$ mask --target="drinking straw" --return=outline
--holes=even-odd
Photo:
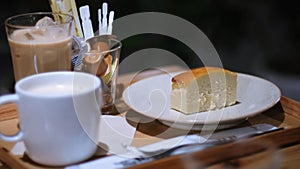
[[[108,6],[106,2],[104,2],[102,6],[103,10],[102,9],[103,15],[103,20],[102,18],[103,27],[107,27],[107,20]]]
[[[112,25],[114,17],[114,11],[110,11],[109,16],[109,22],[107,32],[107,34],[111,35],[112,33]]]
[[[103,16],[102,21],[102,28],[100,29],[103,29],[103,33],[106,34],[107,32],[107,16],[108,6],[106,2],[105,1],[102,5],[102,9],[103,7],[102,12]]]
[[[98,29],[99,33],[98,31],[99,35],[101,35],[101,30],[102,26],[101,21],[102,23],[101,19],[102,21],[101,13],[101,9],[98,9],[98,21],[99,27],[98,25],[99,29],[99,31]]]
[[[86,40],[94,36],[92,24],[90,18],[90,13],[89,6],[87,5],[85,5],[79,8],[79,9],[82,22],[83,29],[84,35],[84,39]]]

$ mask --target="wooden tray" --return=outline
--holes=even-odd
[[[249,138],[254,140],[262,137],[268,139],[277,144],[280,149],[279,151],[282,156],[282,164],[281,168],[298,168],[300,165],[300,103],[296,101],[283,96],[280,101],[280,102],[268,110],[254,117],[249,118],[247,121],[235,127],[247,126],[260,123],[267,123],[286,128],[284,130],[266,134],[256,138]],[[165,135],[159,134],[171,128],[162,124],[156,120],[150,120],[146,123],[139,123],[133,120],[135,118],[140,115],[125,107],[124,110],[130,124],[131,124],[138,128],[134,137],[139,139],[134,139],[132,145],[140,146],[152,143],[172,137],[180,135],[188,131],[174,129],[170,129],[175,131]],[[21,169],[26,168],[35,169],[58,168],[64,168],[62,167],[54,167],[42,166],[33,162],[27,156],[16,156],[10,153],[11,150],[15,143],[9,143],[0,141],[0,161],[2,161],[2,168],[12,168]],[[18,123],[16,106],[13,104],[7,104],[0,107],[0,131],[6,134],[12,134],[16,132]],[[172,166],[176,168],[181,168],[182,156],[174,156],[149,163],[135,166],[130,168],[149,168],[158,167],[162,168]],[[211,150],[197,152],[193,155],[202,159],[205,157],[205,153],[212,152],[216,153],[222,149],[218,146]],[[131,82],[158,73],[154,71],[149,71],[134,78]],[[207,160],[215,160],[215,163],[220,162],[221,164],[222,160],[216,161],[221,158],[214,157],[210,159],[204,158]],[[120,79],[118,83],[122,83],[122,79],[126,79],[130,76],[124,76],[119,78]],[[103,158],[100,156],[96,156],[89,160],[93,160],[96,158]],[[130,83],[124,82],[125,87]],[[219,167],[222,165],[216,165],[215,169]],[[140,117],[140,119],[144,119],[147,117]],[[176,67],[171,70],[178,70]],[[140,138],[145,138],[143,142]],[[188,132],[193,134],[193,131]],[[120,101],[118,104],[122,104]]]

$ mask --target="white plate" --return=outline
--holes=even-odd
[[[186,115],[170,108],[171,79],[176,73],[174,74],[166,74],[150,77],[137,82],[129,86],[123,93],[123,97],[126,104],[135,111],[145,116],[158,120],[164,124],[173,127],[188,130],[211,130],[230,127],[237,124],[270,108],[276,104],[280,99],[281,93],[279,88],[274,84],[264,79],[254,76],[242,73],[238,73],[237,80],[237,98],[238,104],[220,109],[188,115]]]

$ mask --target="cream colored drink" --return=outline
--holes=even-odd
[[[72,59],[72,31],[73,19],[72,15],[59,13],[43,12],[36,12],[34,13],[29,13],[21,14],[10,17],[5,20],[5,25],[8,41],[10,48],[14,72],[15,80],[16,82],[27,76],[39,73],[57,71],[70,71],[72,66],[71,57]]]
[[[15,80],[17,81],[26,76],[38,73],[53,71],[71,70],[72,39],[65,31],[56,27],[51,28],[51,26],[48,27],[38,28],[22,29],[14,31],[8,38],[8,40],[10,47],[14,71]]]

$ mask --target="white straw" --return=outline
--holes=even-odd
[[[102,27],[104,30],[104,34],[106,34],[107,30],[107,16],[108,6],[106,2],[105,1],[102,5],[102,12],[103,16],[102,21]]]
[[[85,40],[86,40],[94,36],[92,24],[90,18],[90,12],[89,7],[90,6],[87,5],[83,6],[79,8],[80,12],[80,14],[82,22],[83,29],[84,35]]]
[[[102,27],[101,21],[102,23],[101,19],[102,21],[101,13],[101,9],[98,9],[98,21],[99,25],[98,28],[99,28],[98,32],[100,36],[102,33],[101,31]]]
[[[112,33],[112,25],[114,17],[114,11],[110,11],[109,16],[109,22],[107,32],[107,34],[111,35]]]

